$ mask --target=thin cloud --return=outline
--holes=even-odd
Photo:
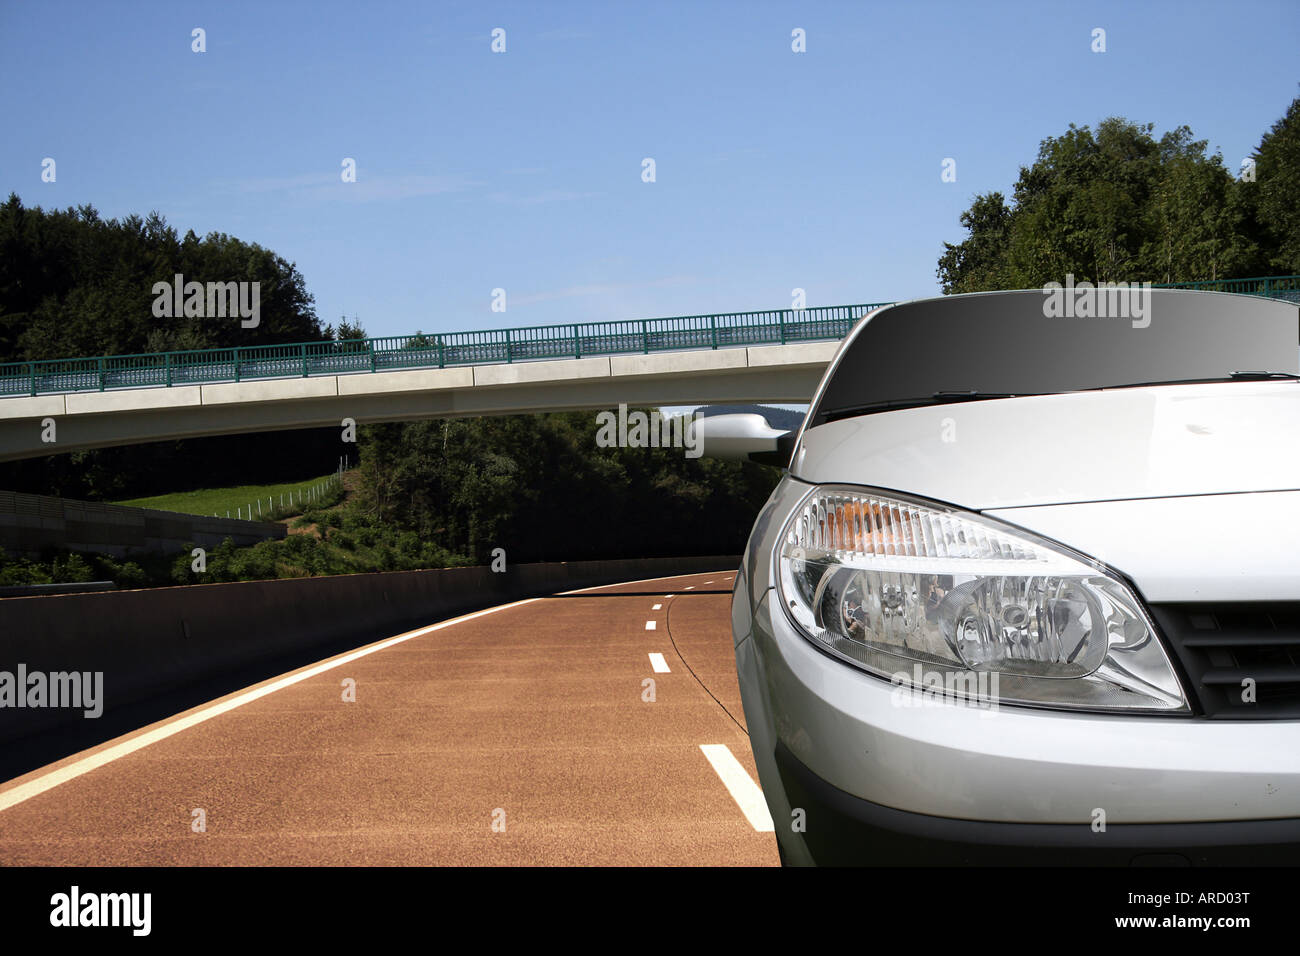
[[[278,192],[292,197],[321,202],[330,201],[364,202],[410,198],[460,192],[482,184],[476,181],[457,176],[418,174],[378,175],[369,176],[362,167],[355,182],[342,182],[339,172],[302,174],[294,176],[255,178],[236,181],[233,185],[238,191],[263,193]]]
[[[332,181],[338,181],[338,175],[320,172],[293,176],[250,178],[225,183],[226,186],[245,192],[264,192],[297,190],[307,187],[323,185]]]
[[[679,275],[641,282],[619,283],[600,283],[576,285],[565,288],[515,296],[510,299],[511,305],[525,305],[581,297],[621,294],[632,290],[692,285],[699,281],[697,277],[686,275]]]
[[[713,162],[725,162],[735,159],[750,159],[764,154],[766,150],[756,147],[745,147],[735,149],[725,153],[714,154],[710,159]]]
[[[560,190],[546,190],[540,193],[529,196],[514,196],[504,193],[491,193],[488,198],[495,202],[518,205],[533,205],[556,202],[564,202],[573,201],[596,197],[602,194],[591,192],[579,192]]]
[[[571,40],[592,38],[593,34],[589,32],[570,28],[558,28],[537,33],[536,38],[540,40]]]

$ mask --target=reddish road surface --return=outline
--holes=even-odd
[[[374,644],[246,689],[0,785],[0,863],[11,865],[260,865],[528,865],[776,865],[776,845],[758,791],[735,675],[729,618],[732,571],[619,585],[513,604]],[[355,681],[355,702],[344,701],[346,681]],[[206,832],[195,832],[196,810],[203,810]]]

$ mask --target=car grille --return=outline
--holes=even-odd
[[[1274,602],[1270,603],[1199,603],[1159,604],[1151,607],[1152,614],[1185,670],[1201,710],[1209,717],[1237,719],[1300,719],[1300,602]],[[1246,680],[1254,681],[1254,702],[1243,700]]]

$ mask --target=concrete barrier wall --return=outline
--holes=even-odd
[[[239,546],[286,537],[285,526],[268,522],[218,518],[37,495],[0,491],[0,546],[10,553],[34,555],[45,549],[65,549],[106,553],[119,557],[146,552],[179,552],[190,542],[210,550],[229,537]]]
[[[20,663],[30,672],[103,672],[105,713],[217,675],[355,637],[357,645],[492,605],[599,584],[739,567],[739,555],[526,564],[496,574],[486,567],[349,575],[0,600],[0,670],[15,674]],[[80,710],[0,708],[0,742],[85,720]]]

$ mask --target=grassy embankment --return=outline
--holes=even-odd
[[[310,505],[308,499],[311,489],[323,487],[334,475],[326,475],[302,481],[278,484],[254,485],[198,490],[113,502],[125,506],[154,509],[195,515],[248,518],[250,504],[254,518],[259,516],[257,503],[261,503],[261,517],[266,518],[288,514],[297,514]],[[279,507],[282,498],[287,503],[292,498],[294,506]],[[273,506],[268,508],[268,498]]]
[[[357,472],[344,472],[342,484],[328,483],[314,502],[278,508],[279,495],[306,489],[325,483],[329,476],[304,483],[212,489],[117,502],[121,504],[208,515],[244,508],[260,494],[264,503],[264,520],[270,520],[264,502],[271,496],[277,504],[273,518],[288,526],[289,534],[285,540],[272,540],[237,548],[229,541],[205,554],[206,570],[196,573],[189,551],[176,556],[142,555],[126,561],[99,554],[50,553],[37,559],[22,559],[0,553],[0,584],[27,584],[111,579],[124,588],[255,580],[393,570],[411,570],[465,565],[473,562],[409,531],[400,531],[370,515],[356,494]]]

